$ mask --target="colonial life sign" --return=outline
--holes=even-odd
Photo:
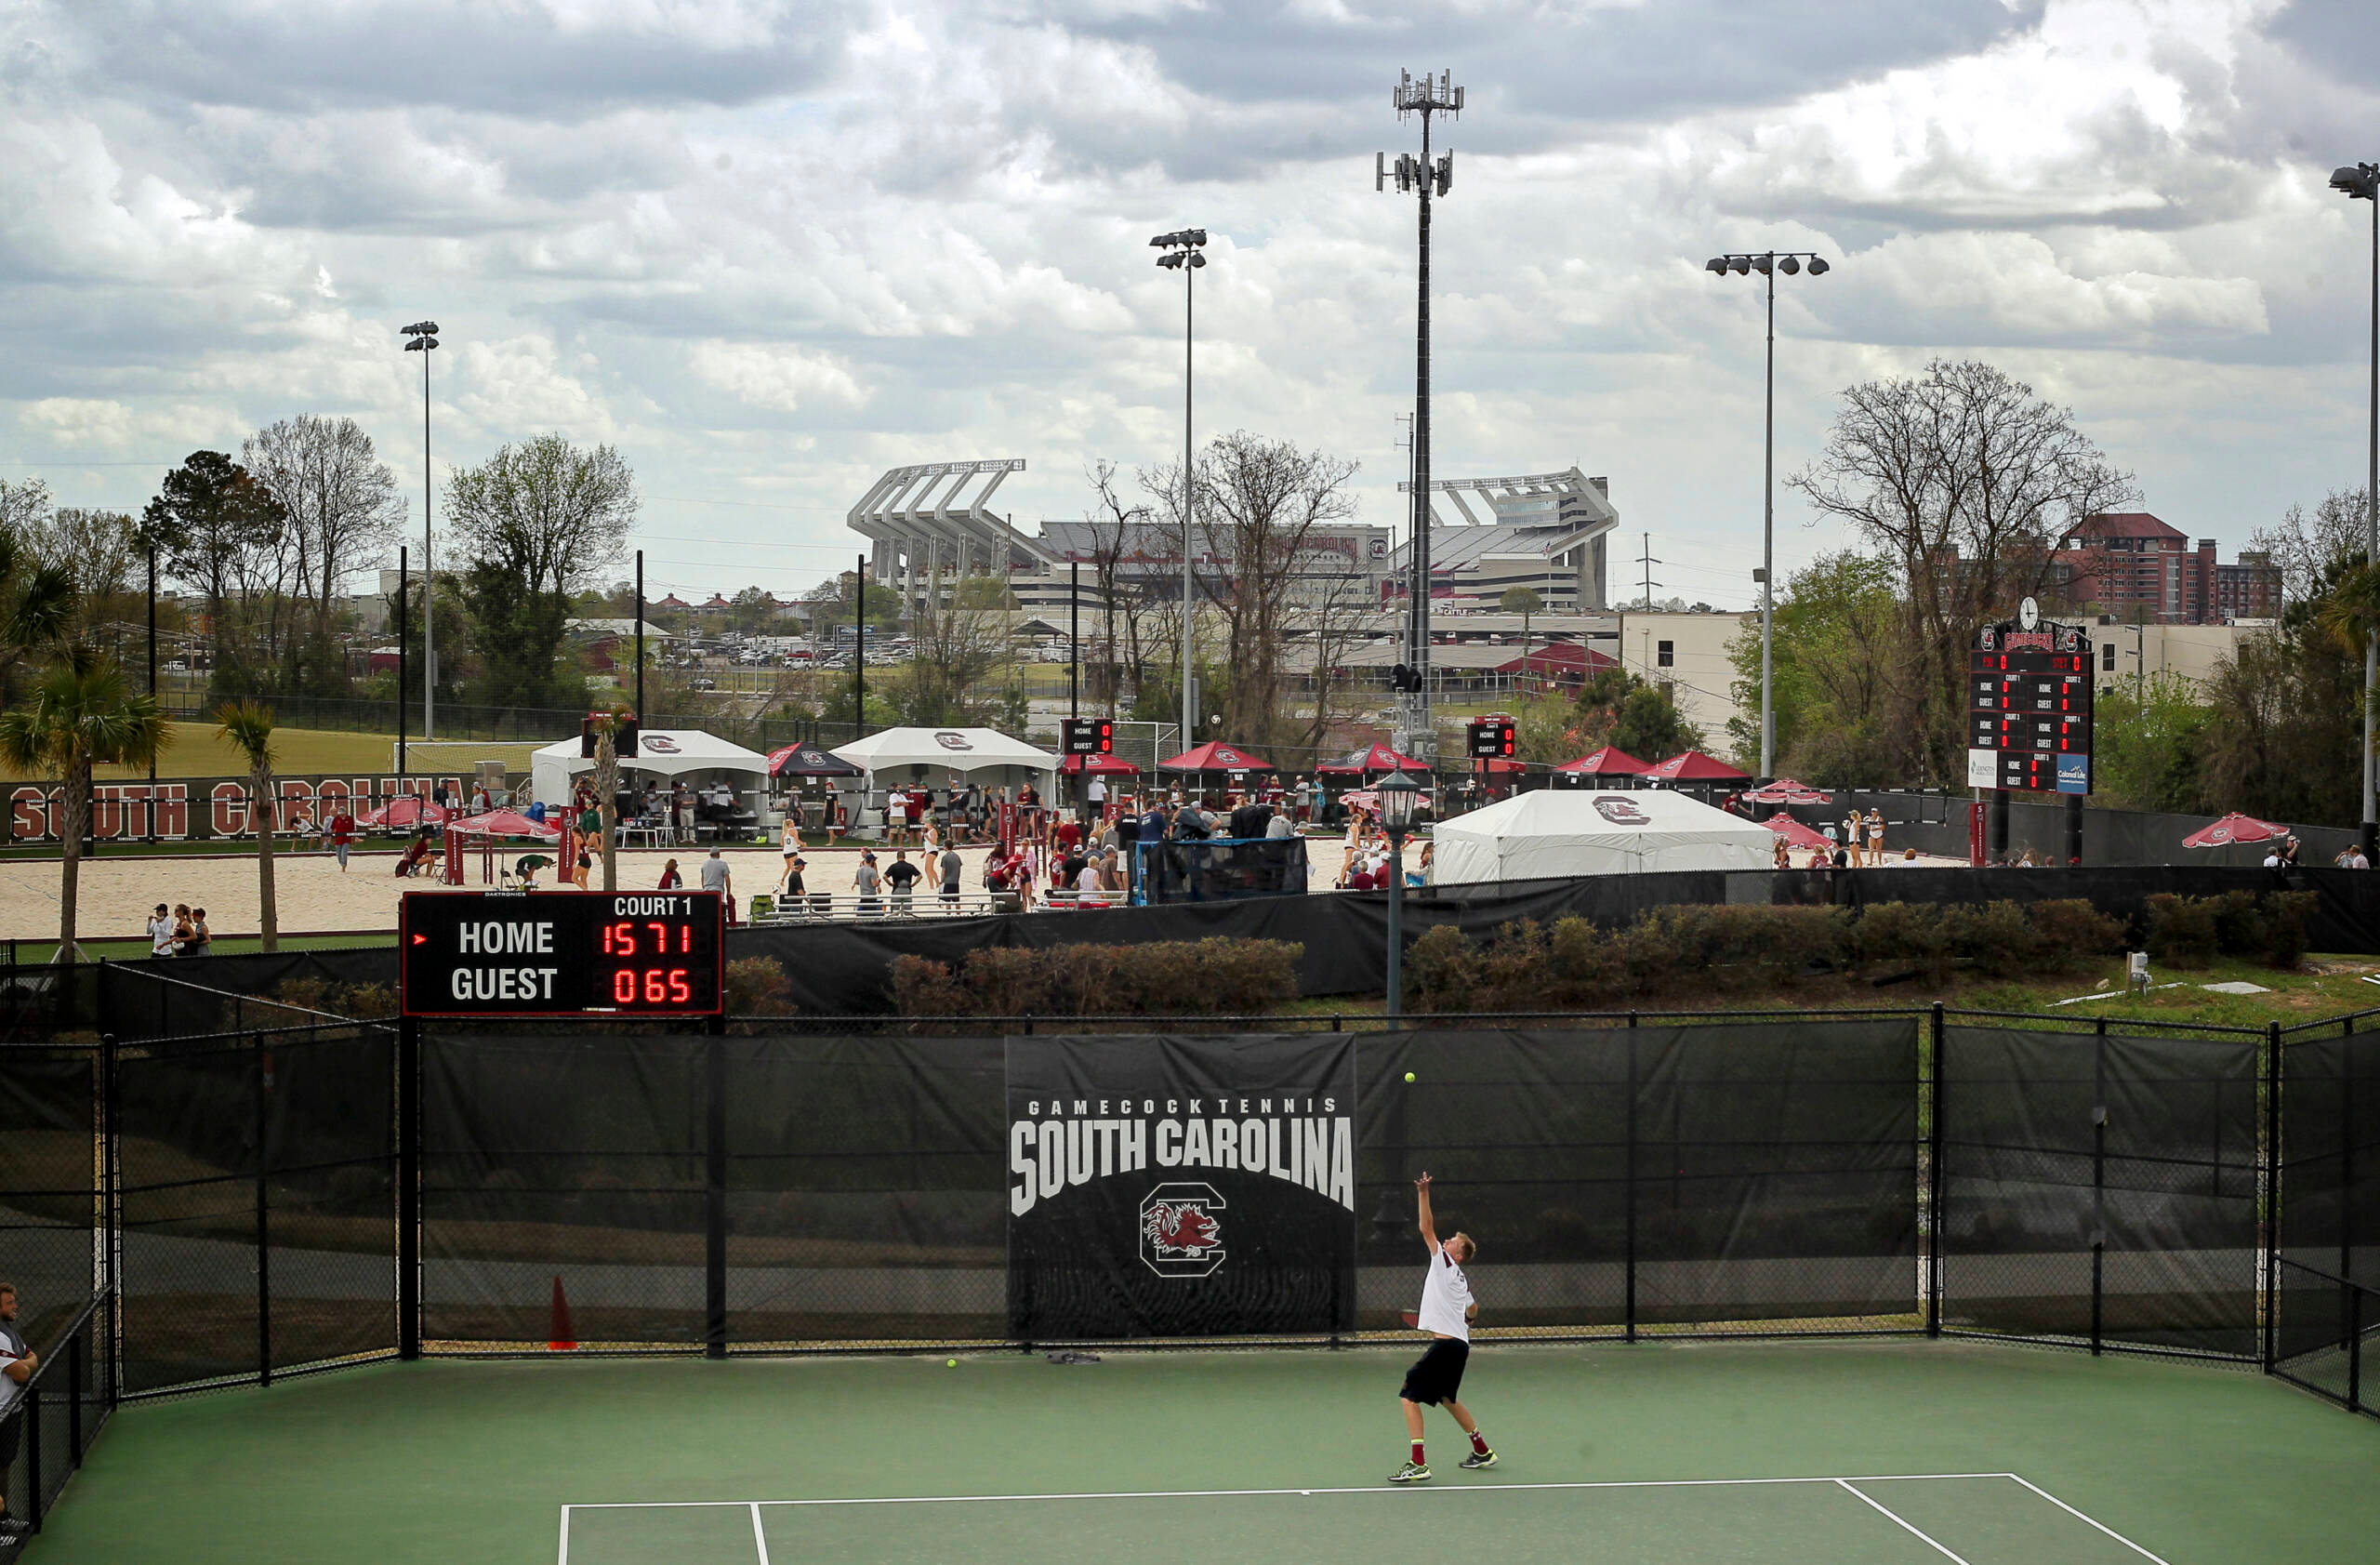
[[[1332,1332],[1352,1326],[1354,1310],[1355,1107],[1354,1042],[1322,1034],[1220,1038],[1166,1037],[1096,1040],[1013,1037],[1007,1041],[1010,1333],[1028,1340]]]

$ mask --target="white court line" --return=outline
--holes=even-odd
[[[1883,1505],[1855,1487],[1850,1480],[1837,1479],[1837,1485],[1957,1565],[1969,1565],[1966,1560]]]
[[[928,1505],[985,1503],[1331,1495],[1415,1492],[1416,1486],[1382,1485],[1338,1487],[995,1494],[787,1499],[752,1501],[573,1503],[568,1509]],[[1622,1480],[1484,1484],[1419,1492],[1452,1494],[1548,1491],[1846,1483],[2016,1478],[2007,1472],[1794,1477],[1717,1479]]]
[[[2162,1558],[2053,1495],[2016,1474],[2004,1474],[2037,1495],[2088,1524],[2117,1542],[2158,1565],[2169,1565]]]
[[[756,1503],[751,1505],[750,1510],[754,1539],[759,1558],[759,1565],[771,1565],[763,1527],[760,1505]]]

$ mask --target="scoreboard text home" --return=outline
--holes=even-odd
[[[2017,621],[1984,627],[1971,654],[1968,694],[1967,780],[1972,788],[2088,794],[2092,786],[2094,645],[2082,627],[2042,620],[2032,600],[2027,599]]]

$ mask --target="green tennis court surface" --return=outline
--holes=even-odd
[[[1017,1353],[945,1359],[443,1360],[369,1369],[124,1409],[25,1558],[38,1565],[500,1561],[529,1565],[788,1565],[800,1561],[1072,1565],[1077,1561],[1382,1562],[1454,1553],[1511,1564],[1809,1565],[2265,1565],[2368,1558],[2380,1528],[2380,1427],[2244,1371],[1966,1343],[1902,1341],[1480,1346],[1463,1393],[1502,1458],[1492,1471],[1465,1473],[1452,1420],[1431,1417],[1432,1484],[1398,1491],[1381,1484],[1404,1453],[1395,1392],[1408,1353],[1369,1349],[1117,1354],[1095,1365],[1063,1369]]]

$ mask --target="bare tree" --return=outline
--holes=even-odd
[[[1095,591],[1099,597],[1102,624],[1102,654],[1094,668],[1093,697],[1104,704],[1106,717],[1115,718],[1120,698],[1123,668],[1141,668],[1139,591],[1132,591],[1129,602],[1121,577],[1124,562],[1139,553],[1133,539],[1147,530],[1151,512],[1146,505],[1128,505],[1118,491],[1117,464],[1104,458],[1085,467],[1094,496],[1093,505],[1085,514]],[[1125,636],[1125,655],[1119,663],[1117,644],[1119,622]]]
[[[993,674],[1014,668],[1016,660],[1012,640],[1014,602],[1004,581],[993,576],[959,577],[945,597],[939,577],[930,580],[927,595],[911,618],[914,651],[887,684],[905,722],[928,726],[972,723],[999,703],[990,687]]]
[[[45,481],[37,477],[13,484],[0,477],[0,528],[20,533],[46,522],[49,518],[53,503],[51,494]]]
[[[358,574],[378,564],[407,513],[392,471],[377,458],[372,439],[351,419],[306,415],[268,425],[244,441],[241,463],[280,501],[288,517],[287,542],[294,590],[309,602],[311,632],[326,634],[340,590]]]
[[[1920,377],[1867,382],[1848,389],[1821,457],[1787,481],[1820,511],[1840,518],[1895,560],[1906,582],[1909,654],[1924,672],[1917,709],[1906,714],[1940,778],[1949,777],[1959,744],[1967,648],[1980,624],[2006,616],[2018,599],[2045,586],[2057,538],[2088,515],[2136,499],[2132,475],[2115,469],[2074,425],[2072,411],[2040,399],[2030,387],[1986,363],[1937,361]]]
[[[638,509],[633,472],[609,444],[582,451],[559,434],[543,434],[520,444],[503,445],[480,467],[456,471],[446,487],[446,517],[467,560],[512,571],[530,594],[568,593],[601,580],[617,561]]]
[[[2360,561],[2365,551],[2368,527],[2365,491],[2360,488],[2334,491],[2318,503],[2310,516],[2301,505],[2292,504],[2276,525],[2253,531],[2250,539],[2251,550],[2267,552],[2281,574],[2284,603],[2305,603],[2318,595],[2326,573],[2336,565]]]
[[[1208,514],[1213,549],[1229,562],[1227,570],[1210,573],[1201,582],[1202,592],[1218,611],[1224,636],[1220,660],[1226,672],[1222,709],[1224,731],[1243,744],[1279,743],[1294,737],[1295,720],[1287,703],[1285,649],[1291,630],[1330,611],[1340,588],[1355,574],[1355,562],[1319,558],[1332,552],[1327,530],[1355,514],[1356,501],[1346,486],[1358,467],[1354,461],[1300,449],[1293,442],[1236,431],[1210,443],[1197,473],[1200,508]]]

